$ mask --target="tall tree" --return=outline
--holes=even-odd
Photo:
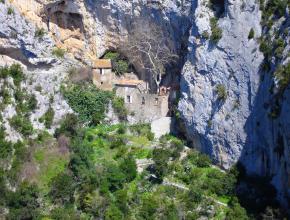
[[[166,67],[174,62],[178,59],[178,55],[173,51],[173,42],[160,26],[151,22],[143,22],[139,21],[135,23],[134,28],[130,32],[128,37],[121,48],[124,52],[130,59],[133,64],[137,64],[144,70],[148,73],[151,74],[157,87],[157,91],[159,91],[160,84],[163,76],[166,72]]]

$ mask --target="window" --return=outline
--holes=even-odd
[[[132,97],[129,95],[127,95],[126,98],[126,102],[128,103],[132,103]]]
[[[155,105],[158,105],[158,100],[159,102],[158,98],[155,98]]]
[[[105,71],[104,69],[100,69],[101,76],[102,75],[104,75]]]
[[[145,97],[142,97],[142,105],[145,105]]]
[[[101,86],[103,83],[103,81],[101,81]]]

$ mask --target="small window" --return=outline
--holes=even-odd
[[[105,71],[104,69],[100,69],[101,76],[102,75],[104,75]]]
[[[127,95],[126,98],[126,102],[128,103],[132,103],[132,97],[129,95]]]
[[[101,81],[101,86],[103,83],[103,81]]]
[[[159,102],[158,98],[155,98],[155,104],[158,105],[158,100]]]
[[[142,105],[145,105],[145,97],[142,97]]]

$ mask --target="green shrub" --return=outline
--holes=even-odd
[[[39,216],[40,200],[39,202],[40,194],[38,188],[36,185],[30,185],[26,182],[20,184],[19,188],[14,192],[9,193],[9,195],[7,199],[7,205],[9,209],[8,219],[37,219],[41,216]]]
[[[113,64],[113,69],[116,73],[120,75],[125,73],[128,72],[129,66],[128,62],[124,60],[119,60],[114,63]]]
[[[151,131],[151,129],[150,124],[146,124],[138,123],[139,124],[135,124],[131,126],[130,127],[130,131],[138,135],[139,136],[145,136],[149,139],[148,140],[152,141],[154,139],[154,135]]]
[[[45,34],[46,33],[44,29],[42,28],[37,28],[37,30],[35,32],[35,37],[39,38],[43,38],[43,37]]]
[[[125,106],[124,99],[119,97],[116,97],[116,95],[112,101],[112,105],[115,112],[118,116],[120,120],[125,120],[127,119],[128,111]]]
[[[120,168],[125,175],[126,177],[126,181],[130,182],[136,178],[137,174],[137,167],[135,159],[131,156],[124,158],[120,165]]]
[[[79,117],[82,121],[89,122],[93,124],[97,124],[101,122],[105,117],[105,112],[109,103],[113,96],[114,95],[110,92],[99,90],[92,84],[88,84],[86,85],[73,85],[63,91],[64,96],[70,106],[75,112],[79,114]]]
[[[34,111],[37,107],[37,105],[38,103],[36,98],[34,94],[32,95],[28,98],[27,104],[28,108],[30,111]]]
[[[202,34],[202,38],[206,39],[206,40],[210,38],[209,33],[206,31],[205,30]]]
[[[3,100],[3,104],[6,105],[11,103],[11,97],[8,89],[4,88],[0,91],[0,96],[2,96]]]
[[[216,90],[217,95],[219,100],[224,101],[226,101],[227,97],[227,92],[225,86],[221,84],[218,84],[216,87],[215,92]]]
[[[21,81],[25,79],[22,68],[21,67],[19,64],[12,64],[8,69],[8,75],[12,77],[13,79],[14,85],[18,87],[20,86],[21,82]]]
[[[248,39],[253,39],[255,37],[255,33],[253,28],[251,28],[248,36]]]
[[[69,203],[73,201],[74,192],[75,188],[75,183],[72,176],[69,175],[65,173],[61,173],[52,180],[52,188],[50,194],[50,195],[54,200],[63,204]]]
[[[169,160],[170,154],[169,150],[161,148],[155,148],[153,151],[153,156],[152,158],[155,164],[154,165],[155,170],[155,174],[159,181],[162,182],[164,176],[167,174],[168,170],[168,164],[167,164]]]
[[[113,71],[120,75],[125,73],[128,72],[129,66],[129,64],[127,60],[123,58],[122,57],[118,52],[110,51],[104,55],[105,60],[106,59],[111,59],[112,61],[113,67]]]
[[[119,58],[120,54],[116,52],[112,51],[107,52],[104,56],[104,59],[111,59],[113,61],[117,60]]]
[[[52,55],[56,56],[58,58],[64,58],[64,56],[66,52],[64,49],[60,48],[54,48],[52,52]]]
[[[62,122],[60,127],[56,129],[55,134],[56,137],[58,137],[62,134],[67,135],[65,136],[71,137],[76,136],[80,128],[80,123],[77,116],[74,114],[67,114]]]
[[[32,135],[33,131],[33,127],[29,119],[25,117],[18,115],[14,115],[10,120],[10,125],[17,131],[23,135],[26,136]]]
[[[271,43],[267,40],[263,39],[262,40],[260,44],[259,50],[260,48],[260,50],[264,55],[266,57],[270,56],[270,55],[272,51]]]
[[[123,214],[114,204],[112,204],[106,209],[105,214],[105,218],[103,219],[108,220],[120,220],[124,219]]]
[[[7,9],[7,14],[10,15],[14,14],[14,9],[10,7]]]
[[[287,88],[290,82],[290,63],[287,64],[283,66],[278,67],[274,74],[275,77],[278,81],[279,90],[282,92],[283,91]]]
[[[282,58],[284,49],[286,45],[284,42],[285,41],[281,38],[280,38],[276,40],[275,39],[273,43],[274,45],[274,49],[275,47],[274,54],[275,56],[280,59]]]
[[[213,43],[217,44],[222,37],[222,29],[218,27],[218,19],[216,17],[212,17],[210,20],[211,32],[212,32],[210,38],[210,39]]]
[[[7,158],[12,154],[13,150],[13,145],[12,143],[5,140],[5,130],[1,125],[0,130],[0,147],[1,145],[0,152],[0,158],[3,159]]]
[[[40,122],[44,122],[44,124],[47,129],[51,128],[51,124],[52,125],[55,113],[53,108],[50,106],[44,115],[40,118]]]

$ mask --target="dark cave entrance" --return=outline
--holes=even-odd
[[[210,8],[214,11],[215,15],[215,16],[219,18],[224,17],[225,12],[225,8],[226,0],[210,0]]]

